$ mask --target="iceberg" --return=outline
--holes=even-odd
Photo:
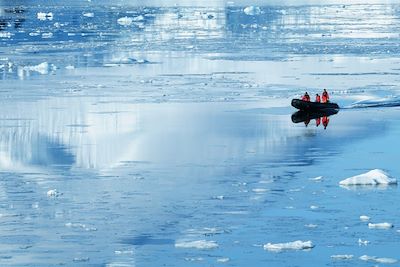
[[[270,251],[279,252],[283,250],[304,250],[313,248],[314,246],[311,241],[302,241],[298,240],[296,241],[284,243],[275,243],[277,244],[268,243],[263,246],[264,249]]]
[[[259,15],[261,13],[261,9],[259,7],[253,6],[247,6],[249,7],[245,7],[243,11],[246,15]]]
[[[397,180],[394,178],[389,176],[389,174],[379,169],[375,169],[366,173],[354,176],[346,179],[339,182],[340,185],[344,186],[365,185],[382,185],[397,184]]]

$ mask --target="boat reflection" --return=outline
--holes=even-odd
[[[304,123],[306,127],[309,125],[310,121],[314,119],[315,121],[315,126],[318,127],[322,122],[322,124],[325,130],[326,129],[329,123],[329,117],[338,113],[338,110],[334,109],[325,109],[327,110],[313,111],[298,111],[292,114],[291,118],[293,123],[297,123],[304,122]]]

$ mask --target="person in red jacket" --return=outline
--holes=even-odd
[[[319,94],[316,94],[316,97],[315,102],[320,103],[321,102],[321,98]]]
[[[325,88],[322,94],[322,103],[328,103],[329,101],[329,95],[326,89]]]
[[[304,95],[302,98],[303,101],[307,101],[310,102],[310,97],[308,93],[306,91]]]

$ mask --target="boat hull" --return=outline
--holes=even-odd
[[[329,109],[339,109],[339,108],[338,104],[334,103],[319,103],[315,102],[305,101],[298,99],[292,99],[291,105],[296,108],[300,110],[307,111],[317,111]]]

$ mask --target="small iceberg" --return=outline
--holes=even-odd
[[[126,17],[122,17],[117,20],[117,23],[120,25],[124,26],[128,26],[132,24],[133,20],[133,18],[125,16]]]
[[[370,220],[370,217],[365,215],[362,215],[359,217],[361,221],[365,222]]]
[[[394,227],[395,226],[391,223],[385,222],[381,223],[370,223],[368,224],[368,228],[373,229],[389,229]]]
[[[204,250],[213,249],[218,247],[218,244],[214,241],[200,240],[196,240],[198,241],[178,241],[175,243],[175,247],[178,248],[191,248]]]
[[[94,17],[94,13],[92,12],[84,12],[83,15],[84,17],[93,18]]]
[[[270,251],[279,252],[283,250],[303,250],[312,249],[314,246],[311,241],[302,241],[298,240],[296,241],[284,243],[275,243],[277,244],[268,243],[263,246],[264,249]]]
[[[378,185],[382,185],[397,184],[397,180],[394,178],[389,176],[389,174],[379,169],[375,169],[366,173],[354,176],[341,181],[338,183],[342,186],[349,186]]]
[[[251,16],[255,15],[259,15],[261,12],[261,11],[260,7],[252,6],[248,6],[244,8],[243,12],[247,15]]]
[[[63,194],[57,191],[59,190],[55,189],[50,189],[52,190],[47,191],[47,196],[50,197],[57,197]]]
[[[47,13],[43,12],[38,12],[37,15],[37,19],[44,21],[45,20],[52,20],[53,18],[53,13],[51,12]]]
[[[353,255],[348,254],[344,254],[342,255],[332,255],[331,258],[335,260],[349,260],[353,258],[355,256]]]
[[[373,256],[364,255],[358,258],[360,259],[360,260],[372,262],[378,263],[391,264],[397,263],[398,261],[397,259],[389,258],[380,258]]]

